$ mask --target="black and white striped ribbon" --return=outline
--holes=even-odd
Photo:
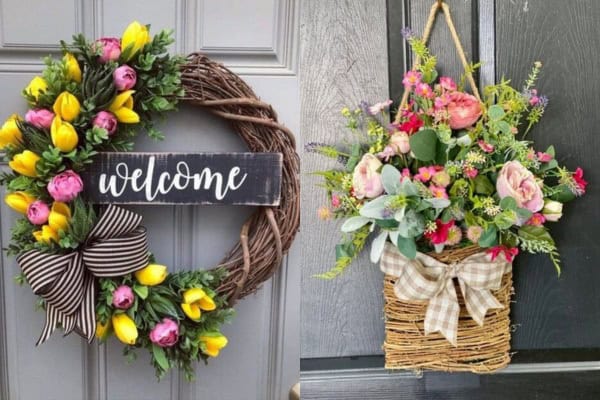
[[[58,325],[62,326],[66,336],[73,331],[92,342],[96,329],[95,302],[95,278],[123,276],[145,267],[148,262],[148,247],[145,228],[141,227],[142,217],[135,213],[110,204],[88,236],[87,240],[80,250],[65,255],[53,255],[34,250],[21,254],[17,260],[35,294],[41,296],[46,302],[46,322],[37,344],[41,344],[49,338]]]

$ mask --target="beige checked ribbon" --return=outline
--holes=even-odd
[[[426,335],[433,332],[440,332],[452,345],[457,346],[457,333],[460,310],[453,278],[457,278],[465,302],[466,308],[472,319],[482,326],[488,309],[504,308],[502,304],[492,295],[491,290],[496,290],[500,288],[503,275],[511,271],[512,265],[503,257],[498,257],[492,262],[490,255],[483,252],[472,255],[457,263],[447,264],[440,262],[425,254],[419,252],[414,260],[410,260],[400,253],[396,247],[387,242],[380,264],[381,269],[384,273],[397,278],[394,285],[394,291],[399,300],[410,301],[428,301],[424,325]]]

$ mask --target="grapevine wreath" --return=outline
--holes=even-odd
[[[16,256],[21,271],[17,281],[30,284],[46,313],[46,322],[37,344],[43,343],[59,325],[66,334],[75,332],[91,342],[96,337],[103,341],[112,333],[125,344],[124,355],[131,356],[136,348],[148,348],[157,376],[161,377],[172,367],[182,368],[188,379],[194,378],[193,362],[217,356],[228,340],[220,333],[220,326],[231,318],[236,301],[253,292],[275,272],[292,243],[299,225],[299,162],[292,133],[277,121],[277,115],[271,106],[261,101],[243,80],[223,66],[200,54],[192,54],[185,58],[168,55],[167,48],[173,41],[171,31],[162,31],[151,38],[148,27],[133,21],[120,38],[102,38],[89,43],[82,35],[74,36],[72,44],[61,43],[64,56],[61,60],[45,59],[46,68],[22,92],[30,107],[24,118],[13,114],[0,129],[0,143],[12,172],[2,174],[0,182],[7,187],[6,203],[24,216],[15,222],[7,252]],[[241,228],[240,240],[215,269],[171,273],[151,255],[140,215],[112,204],[102,208],[85,200],[85,189],[79,174],[94,162],[94,156],[101,151],[131,151],[135,135],[142,130],[156,140],[164,137],[153,125],[155,119],[174,109],[179,101],[207,110],[227,120],[252,152],[270,152],[283,154],[281,200],[277,207],[259,207]]]

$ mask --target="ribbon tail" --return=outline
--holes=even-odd
[[[76,332],[90,343],[93,341],[96,330],[95,297],[95,292],[94,277],[90,274],[86,274],[84,285],[84,296],[78,314],[77,312],[76,328]]]
[[[489,309],[501,309],[505,307],[494,297],[489,289],[474,289],[468,286],[461,280],[459,280],[460,285],[465,301],[465,305],[468,312],[471,317],[479,326],[483,326],[485,317]]]
[[[36,346],[38,346],[45,342],[51,335],[57,327],[57,325],[60,321],[60,317],[59,312],[55,307],[48,303],[46,303],[46,319],[44,327],[43,326],[42,332],[37,342],[36,341]]]
[[[453,346],[457,346],[457,332],[460,309],[457,298],[452,279],[448,279],[446,286],[441,292],[430,300],[426,312],[424,326],[426,335],[435,332],[440,332]]]

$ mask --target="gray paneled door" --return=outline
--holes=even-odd
[[[14,259],[3,256],[0,271],[0,400],[89,400],[241,399],[285,399],[290,388],[298,379],[299,258],[293,249],[278,274],[257,293],[237,304],[238,317],[224,331],[231,343],[218,359],[197,368],[197,381],[189,385],[175,372],[158,384],[143,352],[137,360],[128,366],[121,355],[121,345],[114,339],[105,346],[89,346],[75,334],[63,339],[59,333],[39,348],[33,347],[43,324],[44,315],[34,310],[35,298],[28,287],[17,287],[12,280],[18,271]],[[19,93],[29,80],[43,68],[40,57],[58,53],[58,41],[81,31],[88,37],[119,36],[126,25],[134,19],[152,24],[153,30],[173,28],[177,37],[171,51],[183,54],[199,50],[224,63],[242,76],[262,98],[275,106],[282,122],[296,132],[299,127],[299,104],[297,70],[298,1],[292,0],[134,0],[52,0],[1,0],[0,5],[0,113],[3,118],[15,112],[23,114],[26,109]],[[216,264],[236,241],[243,221],[253,209],[240,207],[148,206],[135,208],[144,218],[152,248],[158,258],[173,270],[209,267]],[[172,114],[161,128],[168,138],[162,144],[139,138],[137,151],[245,151],[244,146],[223,121],[182,105],[180,112]],[[0,215],[2,245],[6,247],[16,215],[2,203]]]
[[[515,265],[515,302],[510,310],[514,327],[512,347],[517,352],[511,365],[499,374],[489,375],[426,373],[418,376],[409,372],[393,373],[384,370],[381,344],[383,340],[382,277],[378,267],[362,257],[338,280],[325,282],[312,278],[313,274],[325,271],[333,263],[339,225],[319,221],[314,210],[326,199],[322,190],[313,186],[319,179],[306,176],[303,185],[303,249],[301,362],[303,398],[310,399],[565,399],[600,399],[600,305],[598,263],[600,255],[599,235],[598,182],[600,178],[598,127],[600,123],[598,39],[600,27],[600,3],[596,0],[445,0],[449,5],[465,49],[470,57],[484,62],[479,74],[480,82],[487,85],[508,76],[518,88],[535,60],[543,60],[544,68],[540,80],[540,91],[549,96],[550,105],[541,123],[530,135],[541,149],[553,143],[561,160],[571,169],[582,166],[591,184],[587,194],[575,204],[565,206],[565,219],[552,228],[562,254],[563,273],[558,279],[550,262],[544,257],[521,255]],[[301,76],[311,78],[301,80],[302,128],[306,141],[335,142],[343,138],[344,123],[338,112],[343,105],[354,106],[363,99],[372,103],[388,98],[398,100],[402,91],[401,76],[408,63],[400,31],[406,25],[421,33],[433,0],[307,0],[301,12]],[[438,16],[430,45],[443,75],[460,77],[460,65],[442,16]],[[313,154],[303,154],[303,165],[306,170],[325,169],[326,161]]]

